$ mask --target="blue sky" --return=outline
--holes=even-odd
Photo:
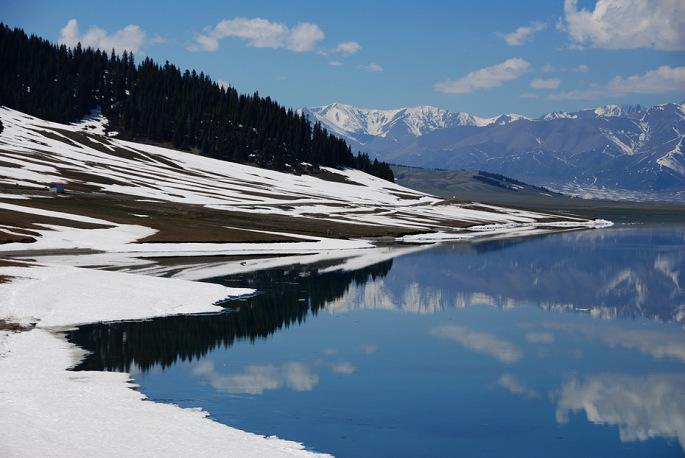
[[[339,2],[289,1],[212,2],[72,1],[55,2],[4,0],[0,15],[1,21],[55,41],[87,41],[97,46],[135,49],[137,57],[146,56],[202,71],[237,88],[241,92],[258,91],[292,107],[320,105],[336,101],[365,107],[386,108],[414,105],[429,105],[486,116],[510,111],[533,116],[556,110],[572,110],[610,103],[640,103],[648,105],[685,99],[685,3],[681,0],[590,0],[577,2],[573,0],[452,2],[354,1]]]

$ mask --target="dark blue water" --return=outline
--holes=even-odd
[[[131,370],[143,393],[155,400],[206,409],[216,420],[244,430],[300,441],[310,448],[343,456],[683,456],[685,441],[685,228],[655,227],[570,233],[532,239],[440,246],[349,271],[341,261],[295,266],[210,280],[229,285],[253,286],[263,291],[258,296],[228,305],[227,313],[86,326],[72,333],[69,339],[94,352],[79,369]]]

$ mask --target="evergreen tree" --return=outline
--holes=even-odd
[[[390,181],[394,180],[392,171],[386,163],[371,160],[367,154],[359,153],[355,156],[345,142],[331,134],[317,122],[312,126],[306,117],[281,106],[269,97],[262,97],[256,92],[251,95],[238,94],[233,87],[221,87],[202,72],[182,70],[168,62],[161,66],[148,57],[135,66],[133,53],[125,51],[120,56],[113,50],[109,53],[89,48],[58,46],[36,36],[27,36],[22,29],[12,29],[0,22],[0,104],[45,119],[58,122],[73,122],[98,109],[110,120],[109,127],[125,139],[166,143],[180,149],[195,151],[217,159],[253,163],[262,167],[303,172],[308,169],[302,163],[335,167],[353,167]]]

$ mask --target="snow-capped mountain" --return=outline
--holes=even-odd
[[[386,110],[361,108],[339,103],[333,103],[328,105],[301,109],[300,111],[312,119],[320,122],[330,131],[345,137],[361,138],[366,136],[388,138],[402,137],[408,134],[417,137],[439,129],[468,126],[477,127],[483,127],[494,124],[502,125],[515,121],[529,118],[513,113],[487,118],[477,116],[464,112],[453,112],[432,106],[420,106]]]
[[[335,103],[328,105],[301,109],[310,119],[319,121],[330,131],[355,143],[362,145],[376,137],[399,141],[407,136],[419,137],[427,133],[440,129],[468,126],[482,127],[495,123],[505,123],[524,118],[520,115],[512,114],[489,118],[483,118],[463,112],[451,112],[447,110],[431,106],[418,106],[387,110],[360,108],[344,104]]]
[[[505,114],[489,118],[427,106],[385,110],[364,109],[342,104],[334,104],[301,110],[312,120],[320,122],[330,131],[348,141],[354,150],[365,151],[383,160],[407,165],[456,169],[480,169],[504,174],[532,183],[558,189],[621,190],[678,193],[685,199],[685,102],[663,104],[648,108],[637,105],[610,105],[574,112],[553,112],[534,119],[514,114]]]

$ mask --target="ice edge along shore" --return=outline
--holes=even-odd
[[[23,332],[0,331],[0,427],[6,437],[3,441],[4,451],[9,456],[20,456],[30,449],[31,453],[55,456],[91,455],[142,456],[156,455],[175,456],[198,454],[205,456],[316,456],[320,454],[306,450],[301,443],[257,435],[214,422],[201,409],[185,409],[174,405],[143,401],[146,397],[136,390],[129,373],[69,371],[85,354],[81,349],[65,341],[59,330],[90,322],[144,319],[169,315],[217,312],[222,309],[216,303],[224,299],[252,293],[251,289],[226,287],[219,285],[178,279],[60,265],[22,265],[19,261],[16,266],[0,267],[0,275],[11,278],[9,282],[0,284],[0,318],[27,327]],[[326,257],[343,258],[342,266],[373,263],[386,258],[425,249],[428,245],[406,246],[401,249],[379,248],[333,249],[325,253],[295,257],[291,261],[314,262]],[[494,238],[538,234],[551,231],[531,225],[507,225],[482,228]],[[444,234],[428,234],[411,241],[422,243],[455,240]],[[587,222],[586,227],[607,227],[610,222]],[[269,260],[257,262],[269,265]]]
[[[251,293],[249,289],[228,288],[218,285],[116,272],[59,266],[0,267],[1,274],[14,277],[12,282],[0,284],[0,317],[24,324],[35,323],[35,327],[23,332],[0,331],[0,428],[5,456],[41,455],[46,456],[123,456],[175,456],[196,454],[206,456],[311,456],[302,444],[248,433],[210,420],[206,412],[153,402],[141,402],[146,396],[135,390],[129,374],[121,373],[68,371],[84,356],[83,350],[65,341],[58,328],[89,322],[148,318],[168,315],[220,311],[214,303],[227,297]]]

